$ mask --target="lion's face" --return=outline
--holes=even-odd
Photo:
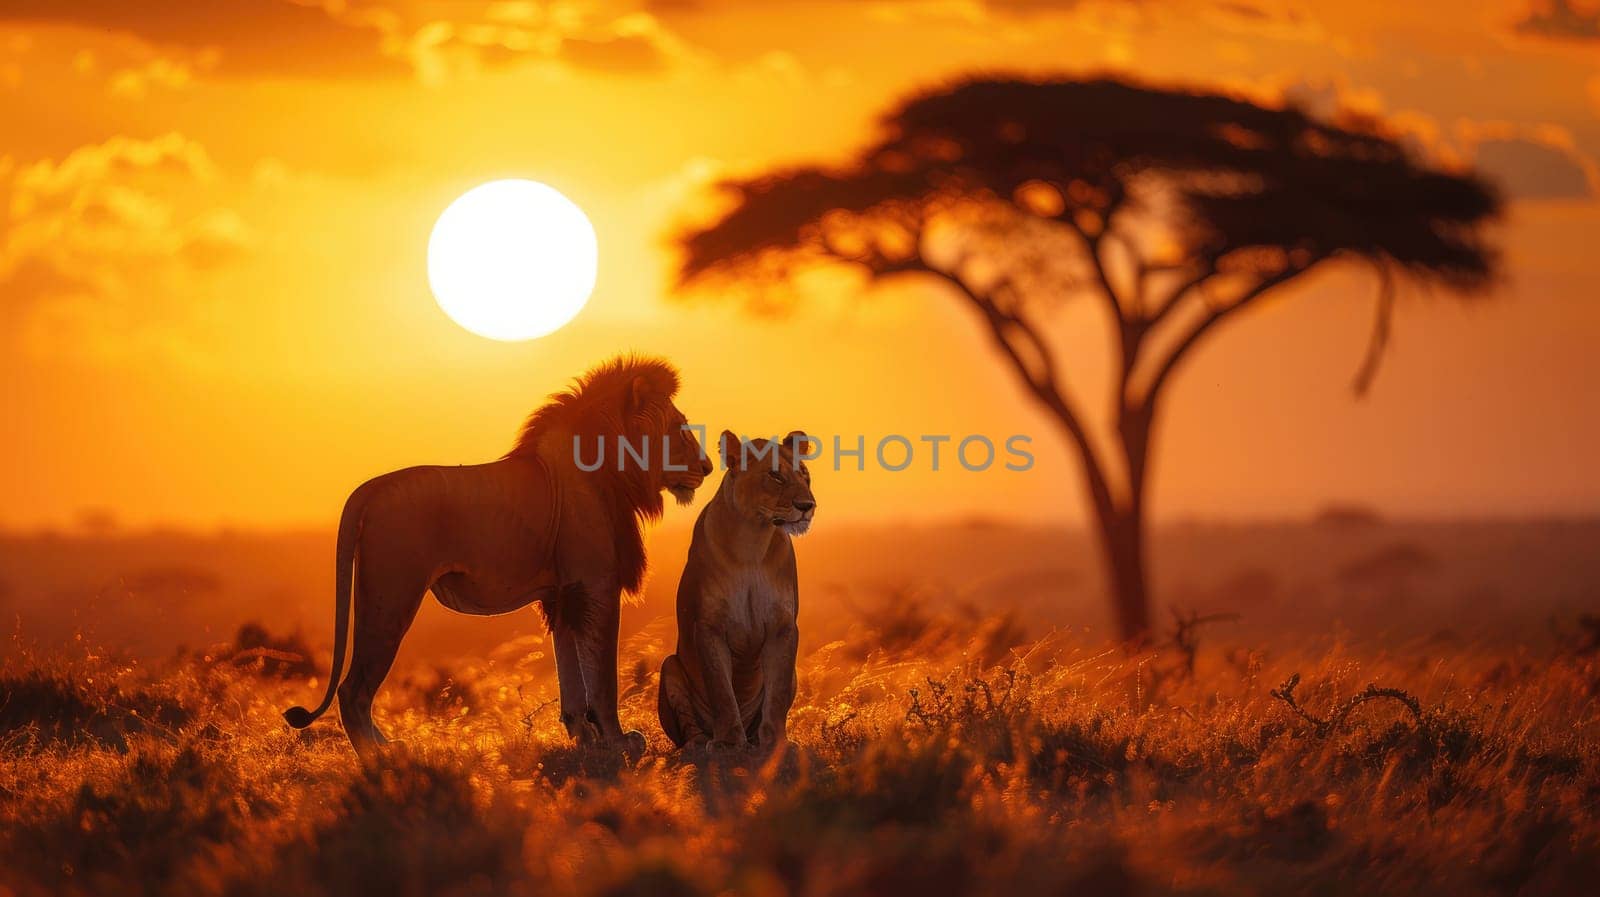
[[[753,439],[746,444],[730,431],[724,431],[719,441],[727,479],[725,489],[735,509],[760,525],[775,526],[791,536],[802,535],[808,530],[815,515],[816,501],[811,488],[811,476],[802,456],[812,454],[812,441],[803,431],[795,430],[776,445],[765,439]]]
[[[662,485],[682,505],[690,504],[696,490],[713,471],[712,463],[683,413],[669,400],[664,416],[671,424],[661,436],[659,445],[664,443],[667,460],[662,469]]]
[[[713,470],[711,463],[685,416],[672,399],[677,382],[641,376],[634,379],[624,394],[623,411],[628,423],[628,435],[633,445],[643,445],[644,459],[618,458],[619,463],[644,471],[652,488],[669,492],[681,505],[691,502],[695,491]]]

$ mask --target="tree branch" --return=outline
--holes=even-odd
[[[1122,305],[1119,294],[1112,284],[1100,253],[1102,238],[1109,228],[1109,212],[1106,227],[1099,236],[1092,236],[1068,216],[1061,219],[1082,241],[1085,247],[1085,253],[1090,261],[1097,283],[1120,330],[1128,317]]]
[[[1002,324],[1023,335],[1044,368],[1039,377],[1041,383],[1051,389],[1059,391],[1060,387],[1053,354],[1035,326],[1027,318],[1017,289],[1011,281],[1007,280],[1000,285],[1012,296],[1009,309],[1001,307],[990,298],[985,297],[982,302],[998,316]]]
[[[1395,297],[1395,285],[1393,275],[1388,264],[1377,259],[1374,263],[1379,279],[1379,289],[1373,327],[1364,359],[1353,381],[1352,388],[1356,397],[1361,398],[1366,395],[1381,363],[1390,336]]]
[[[1192,276],[1174,288],[1146,320],[1148,328],[1154,328],[1171,313],[1185,295],[1205,282],[1217,273],[1215,265],[1208,262],[1200,266]]]
[[[1121,316],[1130,319],[1140,319],[1138,304],[1142,298],[1141,290],[1145,269],[1142,258],[1134,241],[1120,230],[1108,228],[1095,239],[1097,278],[1102,287],[1110,291],[1109,271],[1098,249],[1103,246],[1108,247],[1114,243],[1126,254],[1131,263],[1134,280],[1130,294],[1124,297],[1129,300],[1128,307],[1121,309]]]
[[[975,291],[959,277],[923,263],[913,263],[908,269],[936,275],[952,285],[983,314],[992,338],[1037,401],[1052,413],[1078,449],[1084,474],[1097,515],[1104,521],[1114,515],[1116,507],[1100,458],[1077,411],[1061,390],[1053,357],[1048,346],[1036,330],[1020,313],[1002,311],[990,298]],[[1021,334],[1039,358],[1044,370],[1036,375],[1011,340],[1011,333]]]
[[[1230,304],[1212,309],[1186,334],[1182,337],[1161,363],[1140,399],[1140,404],[1145,407],[1152,406],[1164,383],[1187,352],[1221,320],[1254,301],[1277,286],[1305,273],[1326,259],[1326,255],[1317,255],[1303,265],[1287,267],[1278,273],[1265,278]]]

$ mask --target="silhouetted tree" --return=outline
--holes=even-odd
[[[806,264],[848,262],[879,278],[912,273],[939,278],[975,310],[1000,354],[1033,399],[1052,416],[1078,455],[1114,588],[1116,618],[1126,638],[1143,639],[1150,625],[1144,542],[1147,461],[1160,400],[1174,370],[1216,326],[1277,288],[1335,260],[1369,264],[1378,276],[1376,327],[1355,384],[1364,392],[1385,346],[1397,278],[1439,285],[1466,296],[1493,281],[1497,260],[1482,231],[1499,210],[1498,194],[1476,175],[1433,167],[1371,120],[1321,121],[1294,107],[1270,108],[1231,97],[1152,88],[1114,80],[1029,80],[976,78],[914,97],[882,119],[882,138],[842,165],[792,168],[723,184],[736,203],[715,223],[682,235],[684,285],[727,276],[769,287]],[[1064,298],[1079,296],[1100,303],[1111,320],[1116,372],[1108,441],[1095,440],[1043,322]]]

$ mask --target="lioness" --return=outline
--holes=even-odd
[[[720,436],[720,450],[726,471],[718,491],[698,518],[677,596],[678,652],[663,660],[657,709],[663,729],[675,745],[739,750],[753,745],[767,752],[786,743],[785,722],[795,694],[798,594],[796,563],[790,536],[804,534],[812,522],[816,504],[803,456],[812,453],[810,438],[797,429],[778,445],[761,438],[744,443],[728,430]]]

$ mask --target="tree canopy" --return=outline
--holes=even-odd
[[[1195,266],[1215,265],[1230,253],[1264,248],[1320,258],[1346,252],[1397,264],[1415,276],[1469,290],[1486,285],[1495,259],[1476,226],[1496,213],[1500,204],[1494,189],[1475,175],[1439,170],[1370,121],[1321,122],[1295,107],[1269,108],[1232,97],[1152,88],[1109,79],[1046,81],[981,78],[915,96],[882,118],[883,137],[840,166],[807,166],[723,184],[737,196],[738,204],[716,225],[685,236],[685,279],[770,252],[819,251],[876,268],[893,268],[911,247],[897,230],[964,201],[991,201],[1017,206],[1095,238],[1112,229],[1116,217],[1164,199],[1179,254]],[[876,217],[884,228],[876,242],[830,242],[831,231],[854,224],[839,214]]]

